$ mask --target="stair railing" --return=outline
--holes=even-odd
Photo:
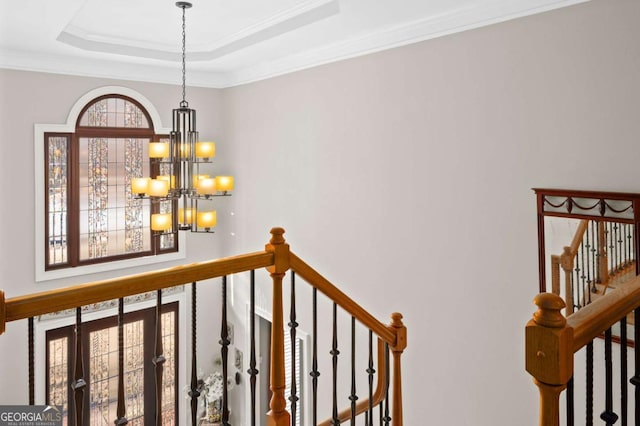
[[[636,318],[635,336],[637,341],[640,331],[639,319],[640,315],[640,277],[637,277],[620,288],[600,298],[566,318],[560,312],[566,305],[560,296],[551,293],[541,293],[535,297],[534,301],[538,309],[526,326],[525,332],[526,352],[526,369],[532,376],[540,392],[540,410],[539,425],[544,426],[553,426],[560,425],[560,394],[566,389],[574,374],[573,366],[575,353],[587,345],[587,375],[591,374],[591,384],[587,378],[587,393],[593,385],[593,340],[605,333],[605,347],[607,394],[606,408],[600,417],[608,424],[613,424],[618,416],[613,412],[611,396],[612,392],[611,373],[611,327],[620,320],[623,334],[620,346],[622,365],[622,392],[624,396],[621,411],[626,410],[626,350],[626,315],[633,310]],[[635,418],[640,420],[640,353],[636,344],[635,373],[630,382],[636,386],[635,404],[636,408]],[[567,418],[572,420],[574,415],[571,400],[567,404]],[[593,418],[593,401],[588,409],[587,417]],[[590,395],[587,399],[593,398],[593,388]]]
[[[355,425],[355,417],[364,413],[366,425],[373,425],[373,407],[380,406],[380,424],[402,426],[403,422],[401,364],[401,356],[407,344],[407,331],[400,314],[394,312],[390,326],[383,324],[289,250],[289,246],[284,240],[282,228],[272,228],[272,236],[264,251],[176,267],[5,299],[4,291],[0,291],[0,334],[4,333],[7,322],[29,319],[29,403],[34,404],[33,379],[33,319],[37,316],[75,308],[77,315],[77,334],[81,329],[81,306],[117,299],[118,303],[120,365],[117,415],[116,424],[126,424],[123,389],[122,348],[123,301],[125,297],[153,291],[157,292],[158,310],[161,303],[161,290],[188,284],[192,286],[192,337],[191,412],[192,424],[196,424],[197,399],[200,393],[196,385],[195,330],[196,282],[222,277],[222,296],[223,294],[221,343],[224,383],[222,425],[229,425],[226,388],[228,337],[226,323],[226,276],[251,271],[251,305],[254,310],[254,270],[266,267],[272,278],[272,308],[270,386],[272,396],[266,418],[269,426],[289,426],[292,418],[286,408],[284,343],[283,278],[288,271],[292,276],[292,310],[289,325],[293,338],[297,324],[295,314],[295,291],[294,278],[296,274],[310,285],[313,292],[314,330],[316,326],[316,293],[323,293],[333,304],[333,347],[331,351],[333,362],[333,413],[330,420],[320,424],[339,424],[349,420]],[[369,330],[369,365],[367,369],[369,384],[369,398],[359,398],[355,391],[355,348],[352,354],[352,388],[350,408],[338,412],[336,381],[339,350],[338,349],[336,312],[338,307],[352,316],[352,346],[356,347],[355,328],[356,321]],[[252,340],[251,364],[248,372],[252,389],[253,414],[249,423],[255,426],[255,389],[256,375],[254,345]],[[75,398],[81,401],[86,383],[82,376],[83,368],[81,362],[76,370],[76,379],[73,385]],[[153,362],[156,366],[156,382],[161,386],[163,357],[161,344],[156,346]],[[314,382],[314,406],[317,398],[316,388],[318,377],[314,335],[314,368],[311,374]],[[377,339],[377,384],[374,391],[373,381],[375,376],[373,349],[373,336]],[[82,404],[76,404],[77,425],[83,422]],[[294,411],[298,398],[294,390],[289,398]],[[155,412],[156,424],[162,424],[161,414]],[[389,352],[394,356],[391,368]],[[388,411],[390,399],[392,411]]]
[[[567,316],[574,312],[573,287],[572,274],[574,270],[575,260],[587,229],[589,220],[581,220],[579,223],[570,245],[563,248],[563,253],[559,255],[551,255],[551,268],[552,292],[557,295],[560,295],[561,287],[561,279],[560,268],[562,268],[564,275],[565,289],[566,311]]]
[[[564,246],[561,254],[552,254],[550,258],[552,293],[563,296],[566,304],[565,315],[569,316],[577,310],[591,303],[592,299],[603,296],[609,289],[621,285],[632,276],[635,270],[635,262],[632,248],[633,230],[631,225],[609,221],[584,219],[579,221],[576,231],[569,246]]]

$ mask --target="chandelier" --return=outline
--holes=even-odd
[[[217,223],[217,215],[215,210],[205,209],[215,197],[231,195],[234,185],[233,176],[211,176],[200,171],[201,166],[205,169],[215,155],[215,142],[200,142],[196,124],[196,111],[190,108],[185,98],[186,76],[186,47],[185,10],[192,7],[192,3],[180,1],[175,5],[182,9],[182,100],[177,108],[173,110],[172,130],[167,141],[149,142],[149,155],[151,162],[151,173],[155,178],[144,177],[132,178],[132,192],[138,198],[149,198],[152,203],[151,228],[155,235],[175,233],[177,229],[195,232],[211,232]]]

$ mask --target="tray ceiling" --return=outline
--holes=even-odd
[[[188,85],[211,87],[226,87],[258,80],[334,61],[395,47],[586,1],[581,0],[404,0],[397,2],[386,0],[241,0],[223,2],[219,0],[192,0],[193,8],[186,10],[187,64]],[[181,11],[172,0],[20,0],[20,2],[0,2],[0,67],[79,75],[117,78],[178,84],[181,52]]]

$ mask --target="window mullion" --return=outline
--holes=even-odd
[[[71,140],[69,154],[69,169],[68,188],[68,212],[67,216],[68,236],[68,256],[70,266],[74,267],[78,265],[79,261],[79,194],[79,138],[77,134],[73,134]]]

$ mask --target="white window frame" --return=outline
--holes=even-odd
[[[312,361],[311,344],[311,336],[299,327],[296,330],[296,338],[301,340],[302,346],[302,363],[303,367],[301,373],[302,380],[301,387],[298,392],[304,396],[298,402],[299,407],[303,406],[301,420],[302,425],[312,425],[313,417],[312,418],[311,394],[311,387],[309,377],[311,370]],[[260,371],[256,378],[256,413],[258,421],[261,415],[267,412],[269,401],[260,401],[259,394],[262,385],[261,380],[270,380],[264,372],[268,370],[263,367],[261,370],[262,361],[256,353],[256,368]],[[250,356],[251,340],[249,329],[251,314],[250,304],[246,303],[246,316],[247,324],[245,332],[245,366],[248,368]],[[247,423],[251,417],[251,390],[249,380],[245,380],[245,419]],[[272,324],[272,314],[256,304],[255,309],[255,316],[264,319]],[[255,326],[255,336],[256,342],[260,342],[260,327]],[[288,328],[284,327],[285,339],[289,339]],[[289,394],[284,396],[288,400]]]
[[[74,133],[76,128],[76,122],[82,110],[89,102],[98,97],[111,94],[127,96],[136,100],[144,107],[149,114],[155,134],[169,134],[172,129],[162,127],[159,113],[151,102],[143,95],[132,89],[119,86],[105,86],[91,90],[78,99],[69,112],[66,124],[34,124],[35,204],[35,281],[39,282],[94,273],[123,269],[154,264],[186,258],[186,238],[183,232],[178,232],[178,251],[162,254],[67,268],[46,270],[44,249],[46,240],[45,229],[44,159],[45,133]]]

